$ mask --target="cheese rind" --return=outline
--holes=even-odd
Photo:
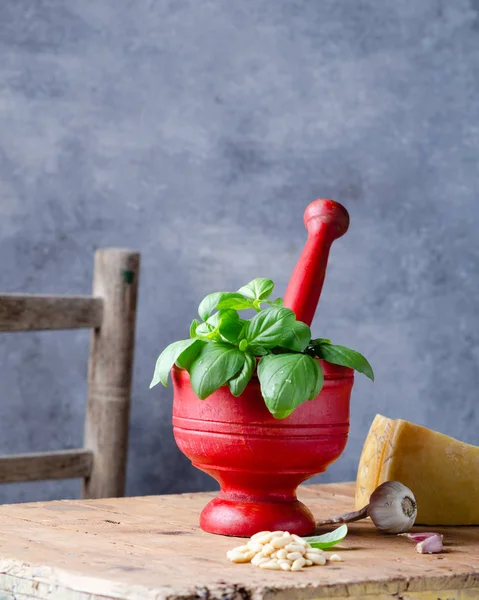
[[[399,481],[411,489],[415,496],[418,507],[417,525],[479,525],[479,447],[469,445],[442,434],[403,420],[392,420],[378,414],[372,424],[363,448],[359,464],[356,485],[356,505],[358,509],[368,504],[370,495],[378,485],[386,481]]]
[[[371,426],[366,442],[364,445],[360,459],[358,470],[356,488],[356,507],[361,508],[368,504],[371,493],[378,487],[384,450],[395,426],[395,422],[380,415],[376,415]]]

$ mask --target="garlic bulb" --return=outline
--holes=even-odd
[[[408,531],[414,524],[417,514],[417,506],[415,498],[412,492],[405,486],[401,483],[396,481],[390,481],[384,483],[377,488],[371,496],[367,512],[377,529],[387,533],[402,533]]]
[[[369,516],[373,522],[377,529],[385,533],[400,533],[408,531],[414,524],[417,514],[417,505],[414,495],[411,490],[398,481],[389,481],[380,485],[371,495],[369,504],[360,510],[317,522],[317,525],[328,525],[338,523],[347,523],[363,519]]]

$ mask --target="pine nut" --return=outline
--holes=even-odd
[[[324,551],[321,549],[312,547],[308,547],[310,548],[307,548],[306,552],[312,554],[324,554]]]
[[[326,557],[323,555],[307,553],[306,555],[306,559],[312,561],[314,565],[320,565],[322,566],[326,564]]]
[[[288,553],[286,559],[294,561],[299,559],[303,559],[303,557],[302,553],[298,552],[290,552],[292,553]]]
[[[282,562],[281,564],[280,562],[280,569],[284,570],[285,571],[291,571],[292,569],[292,568],[291,564],[286,562]]]
[[[272,539],[271,532],[267,532],[262,535],[255,538],[251,538],[251,541],[255,541],[254,542],[263,544],[268,543]]]
[[[270,570],[281,570],[281,566],[279,565],[277,561],[270,561],[266,562],[259,565],[259,568]]]
[[[266,534],[260,537],[255,539],[254,541],[259,544],[269,544],[269,542],[274,538],[272,538],[270,533],[266,533]]]
[[[287,551],[284,549],[279,549],[277,553],[277,558],[280,559],[286,559],[287,555]]]
[[[231,562],[238,563],[243,563],[250,562],[250,560],[254,557],[253,553],[246,553],[230,551],[227,554],[227,556]]]
[[[283,537],[277,537],[272,539],[270,543],[274,548],[279,549],[283,548],[289,544],[291,538]]]
[[[291,536],[295,542],[303,546],[307,546],[309,545],[307,541],[295,534],[292,534]]]
[[[284,537],[287,537],[292,535],[287,531],[286,530],[283,534]]]
[[[238,552],[242,553],[243,552],[247,552],[251,551],[251,547],[250,549],[247,545],[245,545],[237,547],[232,550],[234,552]]]
[[[264,557],[260,554],[256,554],[251,561],[252,564],[256,566],[258,566],[263,563],[268,562],[270,561],[269,557]]]
[[[278,563],[280,566],[284,564],[287,564],[290,568],[292,565],[292,561],[284,560],[279,560]]]
[[[283,537],[284,533],[283,531],[275,531],[271,533],[272,538],[274,538]]]
[[[268,544],[265,544],[262,550],[263,557],[264,556],[270,556],[275,550],[273,546],[271,544],[267,543]]]
[[[251,541],[247,543],[247,547],[252,551],[256,553],[259,552],[261,552],[263,548],[263,545],[256,542]]]
[[[305,547],[298,544],[290,543],[292,544],[288,544],[285,548],[288,552],[299,552],[302,554],[304,554],[306,552],[306,548]]]
[[[305,559],[301,557],[295,560],[292,565],[291,568],[292,571],[297,571],[302,570],[302,569],[306,563]]]
[[[269,531],[260,531],[262,532],[258,532],[251,537],[251,540],[255,540],[260,537],[266,536],[267,534],[271,534],[271,532]]]
[[[313,565],[313,561],[309,559],[305,559],[306,563],[305,561],[305,566],[307,566],[308,567]]]
[[[332,554],[329,558],[330,561],[333,562],[343,562],[343,561],[342,557],[338,554]]]
[[[277,552],[275,551],[270,555],[271,559],[277,559]]]

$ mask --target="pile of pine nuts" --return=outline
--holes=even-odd
[[[323,550],[311,547],[309,543],[297,535],[282,531],[269,532],[265,531],[253,535],[246,545],[241,546],[227,552],[227,558],[233,563],[250,563],[262,569],[270,570],[301,571],[305,567],[316,565],[325,565],[328,560],[334,562],[343,560],[337,553],[327,557]]]

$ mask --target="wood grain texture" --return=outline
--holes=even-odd
[[[93,460],[93,452],[83,449],[73,449],[73,450],[5,456],[0,458],[0,483],[17,482],[88,477],[91,472]]]
[[[89,296],[69,296],[25,294],[0,294],[0,331],[11,332],[41,330],[56,330],[82,328],[97,328],[102,323],[103,305],[102,299]]]
[[[0,590],[17,598],[77,600],[123,599],[128,600],[217,600],[300,600],[334,598],[344,600],[374,599],[433,600],[470,600],[479,597],[479,528],[442,528],[446,550],[442,555],[417,555],[414,545],[401,537],[380,535],[368,521],[351,524],[348,537],[334,550],[342,555],[344,562],[309,568],[300,573],[266,572],[251,565],[234,565],[226,559],[225,552],[243,541],[207,534],[197,528],[199,512],[213,494],[185,494],[157,497],[51,502],[0,507]],[[299,498],[308,505],[318,519],[353,509],[354,484],[329,485],[300,487]]]
[[[104,306],[102,325],[93,331],[89,363],[87,411],[85,429],[85,446],[93,451],[94,459],[92,474],[84,481],[83,498],[115,497],[122,496],[124,492],[130,400],[133,360],[136,311],[140,255],[136,252],[120,249],[104,249],[96,251],[93,287],[93,296],[102,298]]]

